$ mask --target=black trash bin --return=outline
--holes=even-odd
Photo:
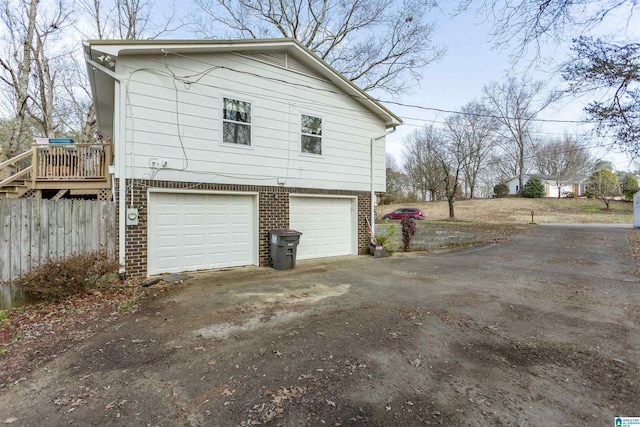
[[[273,268],[280,270],[288,269],[292,269],[295,267],[297,248],[301,234],[303,233],[293,230],[287,229],[278,229],[269,231],[271,260]]]

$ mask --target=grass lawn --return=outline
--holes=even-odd
[[[633,223],[633,203],[621,201],[612,201],[608,210],[604,203],[598,200],[579,198],[543,198],[533,199],[517,197],[460,200],[455,202],[454,206],[456,221],[471,223],[508,224],[529,224],[531,220],[531,212],[534,211],[534,221],[539,224],[550,223],[588,223],[629,224]],[[388,205],[382,205],[377,207],[378,218],[400,207],[412,207],[419,208],[423,211],[428,222],[449,221],[448,203],[444,201],[437,202],[411,203]]]

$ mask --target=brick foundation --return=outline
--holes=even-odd
[[[126,271],[128,277],[138,278],[147,276],[147,210],[148,206],[147,193],[147,188],[165,188],[193,190],[252,192],[258,194],[259,210],[259,219],[258,224],[259,242],[258,257],[260,266],[270,266],[270,246],[268,232],[273,229],[289,228],[289,194],[352,196],[357,196],[358,216],[358,254],[368,254],[369,236],[366,220],[370,215],[370,193],[333,190],[310,189],[270,186],[258,186],[164,181],[146,180],[134,180],[133,185],[133,206],[139,208],[138,226],[126,226]],[[127,207],[130,203],[131,181],[127,179]],[[116,193],[116,204],[120,203]]]

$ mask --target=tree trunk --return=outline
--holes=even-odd
[[[28,22],[26,22],[27,27],[24,40],[22,40],[22,60],[19,66],[16,80],[14,81],[16,94],[16,101],[15,122],[12,134],[5,155],[8,159],[20,153],[17,152],[20,142],[26,116],[28,112],[28,108],[27,104],[28,96],[29,79],[31,70],[31,65],[32,45],[35,27],[37,8],[39,0],[31,0],[29,6]]]
[[[524,139],[522,134],[520,134],[519,137],[519,173],[519,189],[518,194],[522,194],[523,190],[524,182]]]
[[[82,140],[81,142],[92,142],[95,132],[95,126],[96,122],[95,115],[95,105],[93,102],[89,107],[87,113],[87,118],[84,125],[81,136]]]

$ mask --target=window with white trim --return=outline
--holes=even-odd
[[[223,100],[223,143],[251,146],[251,103],[224,97]]]
[[[322,118],[301,114],[301,153],[319,154],[318,155],[322,154]]]

